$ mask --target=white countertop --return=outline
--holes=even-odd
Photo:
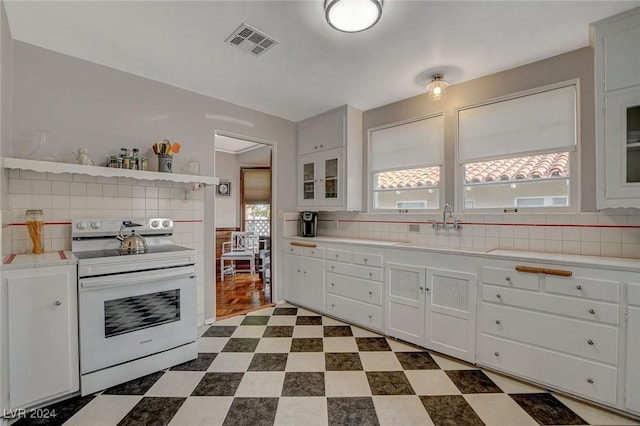
[[[41,254],[19,254],[4,256],[2,264],[2,270],[10,270],[31,268],[70,265],[69,264],[77,264],[77,259],[71,251],[57,251],[55,252],[49,252]]]
[[[595,267],[621,271],[640,272],[640,259],[592,256],[569,254],[522,251],[496,249],[485,251],[477,251],[470,249],[457,249],[415,246],[408,242],[396,241],[384,241],[364,239],[333,237],[301,237],[291,236],[284,239],[300,241],[360,245],[383,248],[393,248],[428,252],[433,253],[472,255],[474,256],[495,259],[536,262],[557,265]]]

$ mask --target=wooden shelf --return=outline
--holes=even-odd
[[[215,177],[156,172],[113,168],[105,167],[53,162],[41,161],[13,158],[2,158],[2,164],[4,168],[12,169],[29,170],[38,172],[57,173],[68,173],[104,177],[117,177],[132,178],[140,180],[160,180],[184,183],[202,183],[206,185],[218,185],[219,179]]]

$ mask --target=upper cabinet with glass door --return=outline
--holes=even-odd
[[[335,211],[360,211],[362,204],[362,112],[347,105],[310,118],[298,123],[297,132],[298,164],[298,203],[298,210]]]
[[[598,191],[598,208],[635,207],[640,209],[640,7],[596,23],[592,25],[592,39],[595,50],[596,126],[596,132]]]

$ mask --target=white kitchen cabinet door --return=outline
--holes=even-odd
[[[283,258],[284,266],[284,292],[285,300],[302,305],[309,308],[324,311],[324,259],[306,257],[288,254],[284,254]]]
[[[347,111],[346,106],[310,118],[299,123],[297,127],[298,155],[303,155],[329,149],[343,147],[346,141]]]
[[[425,337],[426,347],[455,357],[473,363],[475,359],[476,289],[477,276],[474,274],[428,268],[427,273],[427,302],[425,324]]]
[[[54,267],[36,268],[2,272],[8,292],[9,394],[9,404],[12,409],[26,407],[75,392],[79,390],[78,331],[76,265]]]
[[[283,275],[284,279],[283,287],[284,293],[284,299],[291,302],[298,303],[300,302],[300,296],[302,293],[302,258],[301,256],[284,253],[283,257],[284,273]]]
[[[298,158],[299,165],[298,176],[300,177],[299,186],[299,206],[303,208],[319,209],[343,206],[345,195],[344,168],[343,160],[344,158],[344,149],[340,148],[306,155]]]
[[[628,305],[627,322],[626,355],[626,369],[625,380],[626,384],[625,395],[625,408],[640,413],[640,285],[636,284],[628,284],[627,297]]]
[[[422,267],[388,262],[385,266],[387,279],[386,284],[388,290],[387,299],[387,308],[385,332],[389,335],[419,345],[424,345],[425,308],[426,278],[426,269]]]

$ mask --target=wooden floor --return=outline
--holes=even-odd
[[[216,318],[221,319],[249,312],[265,306],[272,306],[271,299],[271,288],[270,284],[264,284],[257,272],[254,276],[254,280],[252,281],[249,273],[236,273],[234,276],[226,275],[224,282],[216,281]]]

